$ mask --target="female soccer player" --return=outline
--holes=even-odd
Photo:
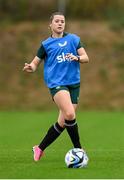
[[[49,89],[53,99],[55,103],[60,110],[57,122],[49,128],[48,132],[40,143],[41,144],[33,146],[34,157],[34,161],[39,161],[43,153],[43,152],[50,144],[56,140],[63,131],[66,128],[74,147],[77,148],[82,148],[80,141],[75,111],[78,103],[80,84],[80,64],[89,62],[89,59],[85,50],[81,44],[80,39],[77,35],[69,33],[64,33],[65,25],[65,18],[63,14],[59,12],[54,12],[50,18],[50,22],[51,36],[47,39],[41,42],[41,46],[38,50],[36,55],[30,64],[25,63],[23,70],[27,72],[35,72],[40,62],[44,59],[44,76],[45,82]]]

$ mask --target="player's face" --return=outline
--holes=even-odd
[[[55,33],[60,34],[64,31],[65,27],[65,20],[64,16],[60,15],[55,15],[50,25],[50,26],[52,33]]]

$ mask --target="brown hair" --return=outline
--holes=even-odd
[[[50,18],[50,22],[52,22],[52,20],[53,20],[55,15],[60,15],[65,17],[63,13],[61,12],[55,12],[51,14]]]

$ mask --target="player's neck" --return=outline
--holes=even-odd
[[[63,32],[61,33],[54,33],[50,36],[54,38],[59,38],[63,37]]]

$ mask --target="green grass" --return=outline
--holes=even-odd
[[[51,124],[54,123],[57,118],[57,112],[0,112],[0,178],[10,179],[46,179],[44,178],[53,179],[57,179],[61,178],[66,179],[84,179],[88,178],[105,179],[124,178],[124,112],[78,112],[77,116],[78,122],[80,129],[81,141],[86,149],[90,159],[88,167],[83,169],[69,169],[65,167],[64,159],[65,153],[73,147],[65,130],[58,140],[46,149],[44,157],[37,163],[33,162],[32,152],[31,150],[33,145],[39,143],[41,139],[44,135]]]

